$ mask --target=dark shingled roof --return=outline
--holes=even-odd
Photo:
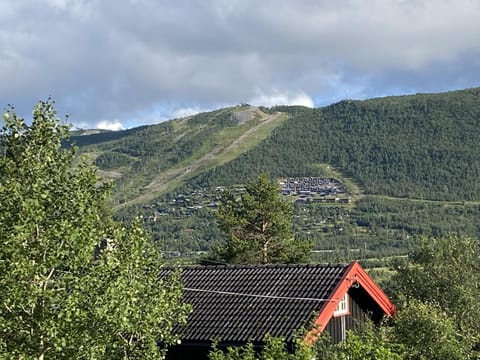
[[[332,295],[333,291],[346,272],[348,264],[336,265],[277,265],[255,266],[205,266],[187,267],[180,269],[184,287],[184,301],[193,305],[193,312],[189,315],[187,327],[178,330],[183,342],[218,340],[229,342],[263,341],[267,334],[277,337],[283,337],[289,342],[299,335],[298,331],[307,329],[314,318]],[[163,277],[173,269],[164,269],[159,276]]]

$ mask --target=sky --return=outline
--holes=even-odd
[[[102,128],[115,130],[159,122],[241,103],[269,106],[282,104],[320,107],[345,99],[363,99],[383,96],[446,91],[480,86],[480,1],[475,0],[132,0],[0,0],[0,106],[14,105],[17,112],[28,120],[34,104],[51,96],[55,101],[59,116],[69,115],[69,120],[76,128]]]

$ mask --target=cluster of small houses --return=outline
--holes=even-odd
[[[350,199],[343,184],[335,178],[309,177],[302,177],[300,178],[289,178],[280,182],[282,194],[286,196],[296,196],[296,202],[339,203],[349,203]]]
[[[214,194],[209,193],[206,189],[193,190],[188,194],[178,194],[173,198],[166,202],[148,205],[144,205],[144,209],[153,209],[153,215],[147,217],[148,221],[156,222],[161,217],[169,214],[173,214],[179,217],[187,217],[191,215],[195,212],[201,209],[206,208],[217,209],[219,202],[219,197],[220,193],[223,188],[218,187]]]
[[[349,203],[350,199],[343,184],[336,179],[332,178],[308,177],[301,177],[297,178],[289,178],[279,181],[281,195],[290,197],[294,197],[294,201],[298,203]],[[154,214],[148,217],[149,221],[157,221],[159,218],[168,214],[175,214],[181,217],[187,217],[199,210],[205,208],[217,209],[219,202],[220,193],[226,188],[218,185],[213,193],[205,189],[192,190],[189,194],[178,194],[173,198],[167,202],[145,206],[154,209]],[[244,192],[245,188],[241,186],[237,186],[231,190],[238,195]]]

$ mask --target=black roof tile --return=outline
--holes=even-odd
[[[183,301],[193,305],[193,311],[189,317],[187,326],[177,330],[184,341],[208,341],[219,340],[227,342],[252,341],[262,341],[267,334],[284,337],[288,341],[293,340],[297,332],[307,328],[314,315],[320,311],[347,269],[347,264],[335,265],[310,265],[222,266],[196,266],[180,268],[184,287]],[[159,277],[165,276],[173,269],[163,269]]]

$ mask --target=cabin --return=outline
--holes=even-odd
[[[395,307],[386,295],[365,271],[357,261],[346,264],[310,265],[254,265],[191,266],[180,269],[184,287],[183,301],[192,304],[193,310],[185,327],[175,329],[181,338],[181,344],[172,347],[168,350],[167,359],[173,360],[198,359],[207,359],[213,342],[217,341],[219,349],[229,346],[240,346],[251,341],[257,349],[261,349],[265,335],[285,338],[287,347],[292,350],[296,339],[300,337],[310,343],[314,342],[320,332],[328,332],[336,343],[345,340],[347,330],[354,329],[359,322],[368,317],[376,323],[394,314]],[[159,277],[166,276],[173,269],[163,269]]]

